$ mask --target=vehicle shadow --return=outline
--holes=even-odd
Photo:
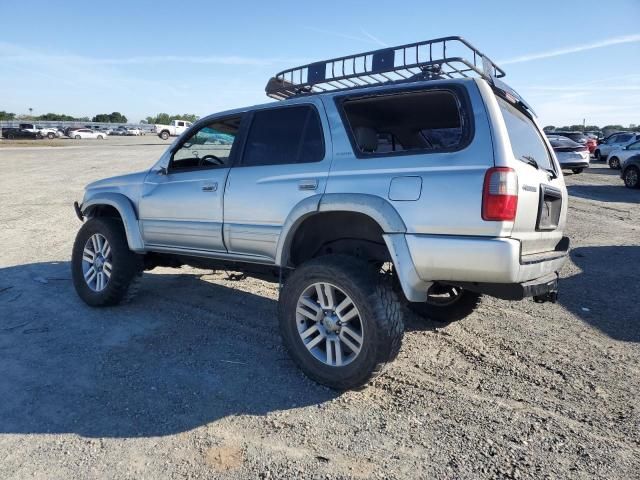
[[[640,285],[637,269],[631,266],[640,266],[640,246],[599,246],[597,247],[579,247],[571,251],[571,259],[582,272],[578,274],[561,280],[558,300],[561,305],[588,324],[598,329],[613,339],[631,342],[640,342]]]
[[[296,368],[282,347],[277,326],[275,300],[202,280],[196,275],[146,273],[138,297],[129,304],[108,308],[89,308],[79,299],[71,285],[68,261],[24,265],[0,269],[0,429],[0,433],[73,433],[88,437],[143,437],[168,435],[189,430],[234,415],[260,415],[298,407],[321,404],[335,397],[337,393],[311,382]]]
[[[638,191],[625,187],[620,179],[620,185],[568,185],[567,188],[569,195],[581,198],[605,202],[622,203],[640,203],[640,195]]]

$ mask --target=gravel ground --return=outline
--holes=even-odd
[[[73,238],[80,225],[70,206],[90,180],[147,168],[167,146],[155,137],[79,142],[70,147],[33,148],[0,144],[0,478],[492,478],[640,478],[640,319],[638,270],[640,265],[640,192],[625,189],[616,173],[599,164],[583,174],[566,176],[571,196],[568,232],[574,242],[570,261],[564,268],[558,305],[486,299],[471,317],[448,327],[409,317],[401,354],[385,375],[361,391],[339,394],[308,381],[294,366],[280,344],[276,321],[277,286],[256,280],[231,281],[226,274],[189,268],[156,270],[145,274],[140,294],[133,303],[110,309],[90,309],[79,300],[70,282],[69,259]]]

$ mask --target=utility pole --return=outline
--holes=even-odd
[[[587,119],[583,118],[583,133],[584,133],[586,126],[586,120]]]

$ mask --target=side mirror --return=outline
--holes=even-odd
[[[168,173],[167,168],[163,166],[161,166],[157,172],[158,175],[167,175]]]

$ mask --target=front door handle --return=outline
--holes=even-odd
[[[318,186],[318,180],[316,179],[305,179],[299,181],[298,188],[300,190],[316,190]]]
[[[217,191],[218,186],[217,181],[216,183],[204,185],[202,187],[202,191],[205,192],[213,192]]]

